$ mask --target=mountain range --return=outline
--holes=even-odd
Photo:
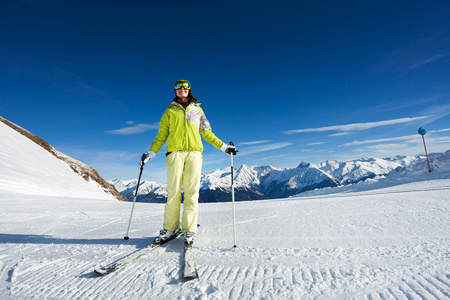
[[[374,178],[388,180],[394,176],[408,176],[408,170],[417,169],[428,171],[426,156],[420,155],[418,156],[398,156],[386,158],[364,158],[348,161],[329,160],[318,164],[314,164],[302,162],[296,168],[282,168],[272,165],[267,166],[243,165],[234,171],[235,185],[235,201],[271,199],[278,198],[285,198],[300,194],[304,192],[319,189],[350,185]],[[216,170],[202,173],[199,202],[222,202],[231,201],[231,167]],[[141,181],[136,201],[143,202],[164,202],[167,195],[167,186],[153,181]],[[116,179],[109,182],[130,201],[134,199],[133,193],[136,188],[137,180],[125,180]],[[445,153],[430,154],[432,168],[438,168],[438,161],[449,160],[450,150]]]

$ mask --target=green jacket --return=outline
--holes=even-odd
[[[213,134],[210,124],[201,108],[199,103],[192,103],[185,109],[180,103],[172,102],[162,116],[159,126],[159,131],[154,142],[150,145],[150,150],[157,153],[165,143],[167,141],[166,152],[185,151],[203,151],[203,146],[200,135],[201,134],[205,140],[211,144],[216,148],[219,149],[224,143]]]

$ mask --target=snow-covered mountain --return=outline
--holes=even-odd
[[[43,139],[34,135],[23,128],[1,117],[0,118],[0,190],[31,195],[50,195],[83,198],[99,198],[125,200],[124,196],[117,191],[114,186],[105,181],[95,170],[79,161],[60,152]]]
[[[237,201],[283,198],[318,189],[352,185],[369,179],[390,180],[394,176],[409,176],[411,172],[427,170],[426,157],[421,155],[419,156],[399,156],[384,158],[363,158],[355,160],[341,162],[334,160],[330,160],[317,164],[313,164],[302,162],[295,168],[280,168],[273,165],[263,166],[243,165],[235,170],[235,197]],[[201,177],[200,202],[217,202],[230,201],[231,179],[231,170],[229,166],[212,172],[204,172]],[[167,193],[167,186],[154,182],[144,182],[140,188],[137,201],[150,202],[162,202]],[[136,189],[137,180],[124,181],[118,179],[110,182],[123,194],[129,199],[133,198],[132,192]],[[430,155],[432,168],[437,169],[441,165],[450,163],[450,150],[445,153],[435,154]]]
[[[142,202],[146,202],[161,203],[165,202],[167,195],[167,187],[165,184],[161,184],[154,181],[141,181],[139,187],[137,201]],[[108,181],[108,182],[115,186],[118,191],[125,196],[128,201],[132,201],[134,197],[134,193],[136,189],[137,179],[125,181],[119,179]]]

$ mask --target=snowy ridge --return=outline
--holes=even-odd
[[[317,165],[317,167],[337,179],[342,185],[354,183],[364,179],[387,174],[399,167],[405,167],[414,160],[417,159],[409,156],[403,157],[400,156],[395,158],[386,158],[382,159],[374,158],[364,158],[357,160],[345,162],[340,162],[333,160],[329,160],[323,163]]]
[[[18,191],[25,194],[38,195],[57,195],[73,197],[104,198],[115,198],[121,200],[126,200],[112,185],[108,183],[92,168],[60,152],[43,139],[36,136],[24,129],[0,117],[0,168],[2,171],[0,175],[0,190],[14,192]],[[34,176],[38,176],[40,181],[33,180]],[[6,176],[12,172],[16,176]],[[80,183],[74,183],[80,181]]]
[[[328,174],[320,169],[310,164],[305,163],[301,163],[297,168],[280,170],[278,171],[270,172],[267,176],[263,177],[263,184],[262,186],[265,194],[272,198],[283,198],[288,197],[294,194],[300,193],[306,190],[310,190],[325,187],[331,187],[340,185],[338,181]]]
[[[255,200],[277,198],[286,198],[306,192],[326,188],[326,193],[330,193],[329,188],[333,188],[352,185],[371,179],[390,181],[393,176],[409,177],[411,172],[415,172],[409,165],[418,166],[416,170],[422,172],[428,169],[425,155],[415,156],[400,156],[384,158],[363,158],[355,160],[342,162],[331,160],[317,164],[313,164],[302,162],[295,168],[279,168],[275,166],[261,166],[243,165],[235,170],[235,192],[236,200]],[[202,173],[201,179],[200,202],[217,202],[230,201],[231,177],[230,166],[216,171]],[[161,199],[167,196],[167,186],[152,181],[148,188],[140,189],[138,201],[161,202]],[[136,187],[136,181],[122,181],[118,179],[110,182],[129,199],[132,199],[132,193]],[[430,154],[431,164],[434,171],[439,172],[439,166],[449,163],[448,154]]]
[[[146,180],[140,182],[138,193],[137,201],[144,202],[160,202],[165,201],[167,194],[167,185],[158,183],[154,181],[144,181]],[[108,181],[108,182],[115,186],[116,189],[125,196],[128,201],[132,201],[134,197],[134,193],[136,189],[137,181],[136,179],[133,180],[123,181],[119,179]]]

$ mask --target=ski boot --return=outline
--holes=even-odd
[[[166,240],[171,238],[175,233],[175,231],[165,230],[167,229],[161,229],[160,231],[160,235],[152,242],[155,244],[161,244],[165,242]]]
[[[195,233],[191,232],[186,232],[184,235],[184,243],[189,246],[192,246],[194,241],[195,235]]]

